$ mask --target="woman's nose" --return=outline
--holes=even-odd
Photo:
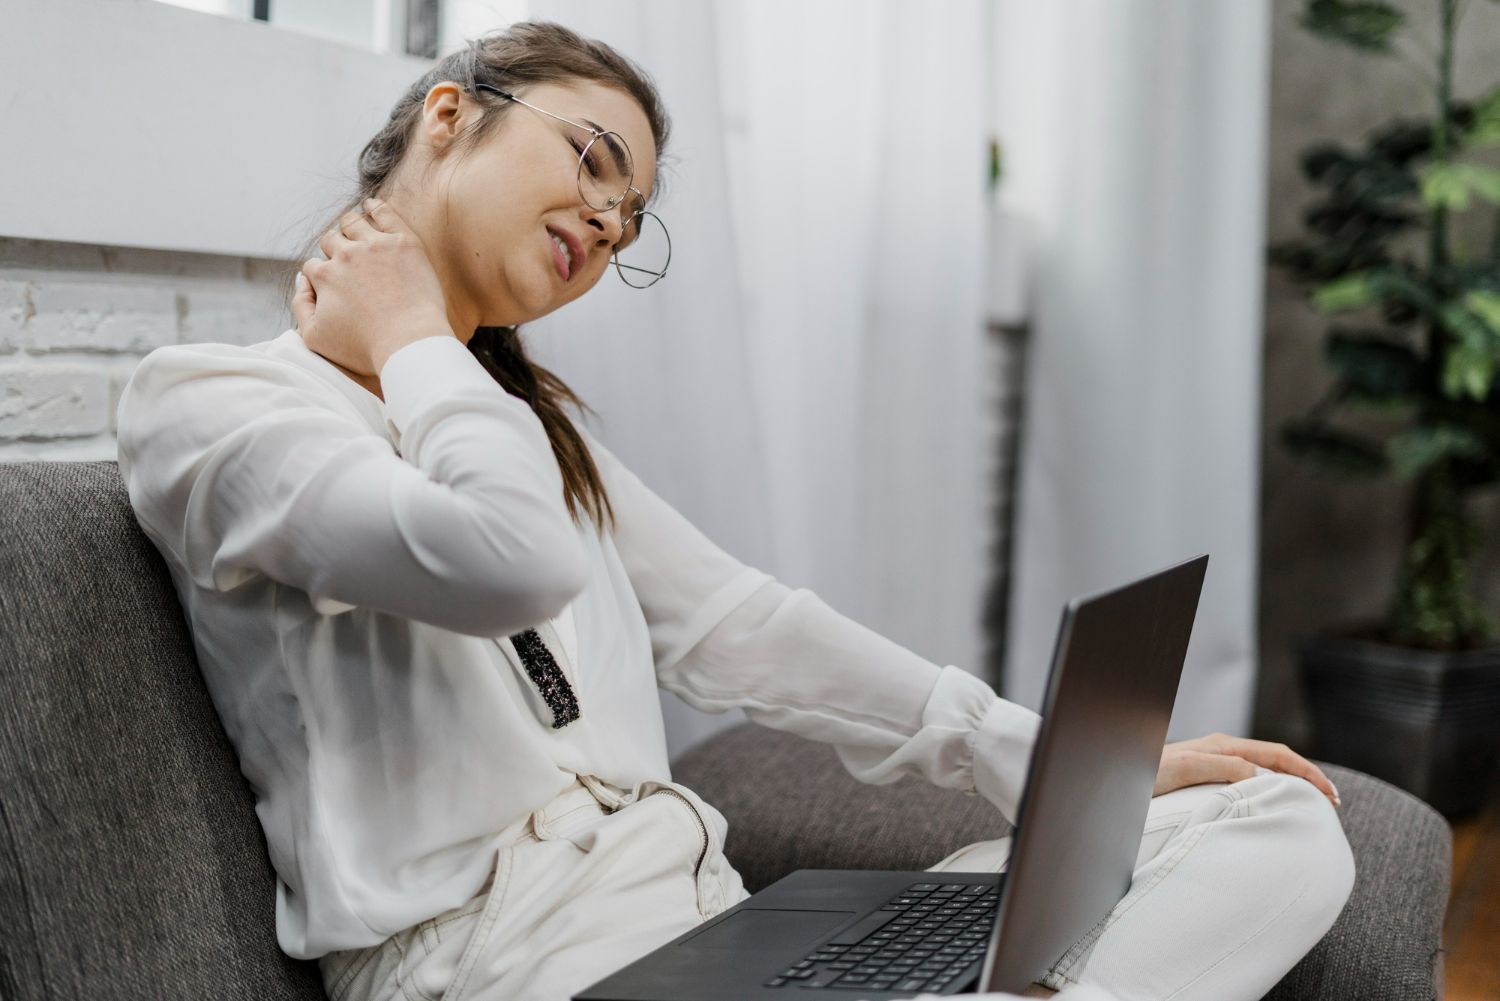
[[[600,234],[596,243],[600,245],[612,245],[618,242],[623,231],[622,208],[618,207],[608,210],[591,210],[586,222]]]

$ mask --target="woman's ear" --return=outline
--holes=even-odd
[[[424,101],[422,117],[418,127],[434,151],[441,152],[467,127],[478,113],[478,105],[466,96],[459,84],[452,81],[441,81],[430,89]]]

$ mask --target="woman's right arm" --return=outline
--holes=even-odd
[[[448,333],[414,340],[391,353],[378,370],[388,417],[401,434],[402,453],[328,395],[337,392],[288,362],[214,344],[160,348],[141,362],[122,395],[119,410],[119,465],[139,521],[154,541],[178,559],[198,586],[226,591],[258,573],[307,592],[321,611],[357,605],[477,636],[507,635],[554,615],[584,587],[588,571],[582,542],[564,503],[561,474],[544,430],[527,404],[504,391],[456,337]]]

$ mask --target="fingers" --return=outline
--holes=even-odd
[[[377,231],[377,227],[372,224],[365,207],[361,206],[343,214],[340,218],[338,227],[343,235],[351,239],[368,239]]]
[[[1212,782],[1236,782],[1253,777],[1256,773],[1254,764],[1239,756],[1206,752],[1194,752],[1188,759],[1188,770],[1195,780],[1193,784]]]
[[[1219,782],[1234,783],[1254,776],[1256,766],[1240,757],[1198,749],[1168,745],[1164,752],[1153,795],[1160,795],[1183,787]]]
[[[1225,738],[1227,745],[1223,752],[1236,754],[1266,768],[1300,777],[1310,782],[1338,805],[1340,800],[1337,789],[1320,768],[1284,744],[1240,738]]]
[[[397,232],[405,228],[403,219],[384,200],[377,198],[366,198],[363,203],[364,210],[375,229],[389,233]]]
[[[1342,805],[1337,788],[1320,768],[1284,744],[1229,736],[1221,734],[1212,734],[1196,741],[1185,742],[1212,753],[1237,755],[1265,768],[1301,777],[1312,784],[1336,805]]]
[[[291,303],[291,311],[295,325],[299,331],[307,331],[315,308],[316,295],[305,271],[298,271],[294,293]]]
[[[343,213],[335,225],[323,234],[319,242],[321,248],[326,258],[332,260],[340,248],[356,240],[369,239],[378,231],[360,208]]]

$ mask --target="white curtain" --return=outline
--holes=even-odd
[[[1198,0],[1001,0],[992,8],[998,127],[1007,151],[1006,202],[1035,222],[1036,244],[1032,358],[1022,459],[1017,560],[1005,694],[1034,708],[1040,700],[1062,601],[1205,551],[1212,556],[1172,727],[1173,739],[1219,730],[1244,733],[1249,723],[1255,663],[1259,405],[1269,51],[1268,0],[1203,3]]]
[[[941,18],[918,2],[745,2],[532,0],[528,17],[556,20],[617,47],[653,73],[675,122],[661,213],[673,233],[673,270],[661,284],[640,293],[615,280],[527,330],[528,343],[600,412],[604,423],[590,426],[646,482],[729,552],[795,586],[812,588],[831,606],[934,661],[980,671],[980,615],[987,536],[980,360],[984,127],[982,8],[973,0],[943,5]],[[706,717],[664,694],[672,754],[741,716]]]

